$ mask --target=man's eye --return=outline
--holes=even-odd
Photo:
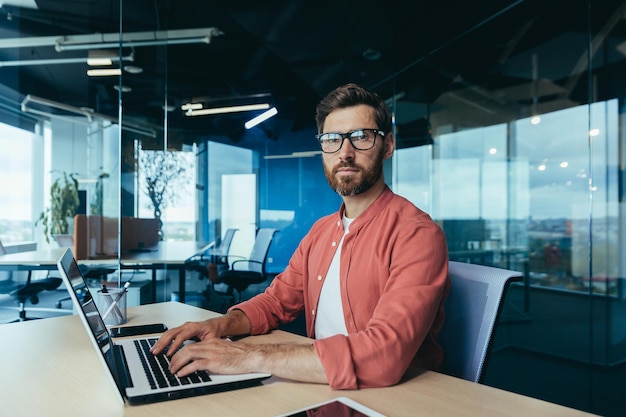
[[[354,142],[354,140],[359,141],[367,139],[367,136],[365,132],[360,130],[359,131],[355,131],[351,133],[350,137]]]

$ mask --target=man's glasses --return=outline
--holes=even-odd
[[[333,132],[318,134],[315,138],[320,142],[322,152],[327,153],[334,153],[340,150],[346,137],[355,149],[360,150],[370,150],[375,144],[376,137],[380,134],[383,138],[386,134],[382,131],[377,129],[360,129],[344,133]]]

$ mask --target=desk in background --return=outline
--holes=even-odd
[[[156,302],[157,270],[169,269],[178,271],[180,301],[184,303],[186,282],[185,275],[185,260],[202,248],[195,242],[185,241],[183,242],[160,242],[154,249],[142,251],[123,253],[120,262],[121,270],[148,270],[152,272],[152,284],[150,298],[152,302]],[[67,248],[52,248],[47,249],[9,254],[0,256],[0,270],[18,271],[29,270],[46,270],[50,271],[57,270],[57,262]],[[100,259],[96,260],[80,260],[78,264],[90,266],[110,266],[113,270],[117,268],[118,259]]]
[[[97,417],[138,416],[228,416],[247,417],[272,416],[340,396],[346,396],[388,416],[496,416],[500,417],[539,416],[584,416],[589,414],[573,409],[433,372],[414,371],[401,383],[393,387],[345,391],[335,391],[324,385],[292,382],[273,377],[256,387],[140,406],[124,406],[119,402],[115,388],[92,345],[78,316],[74,315],[0,326],[0,356],[3,362],[0,377],[0,416],[45,416],[50,417],[71,415]],[[168,302],[128,308],[129,325],[162,321],[172,328],[186,321],[204,320],[218,314],[199,308],[174,302]],[[306,338],[281,331],[276,331],[268,335],[249,337],[244,340],[249,343],[298,341]]]

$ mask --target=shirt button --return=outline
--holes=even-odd
[[[315,309],[314,308],[311,312],[311,313],[314,317],[315,313]]]
[[[337,225],[338,226],[342,225],[341,224],[338,220]]]
[[[317,280],[320,281],[322,280],[322,276],[320,275],[318,275]]]
[[[335,247],[336,246],[336,242],[332,242],[332,246]]]

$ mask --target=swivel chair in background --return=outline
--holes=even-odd
[[[207,279],[207,289],[203,292],[203,296],[210,301],[214,283],[218,281],[219,273],[229,269],[229,253],[233,238],[238,229],[236,228],[230,228],[226,230],[223,238],[217,241],[211,242],[200,251],[189,258],[185,262],[185,270],[197,272],[199,279]]]
[[[242,294],[250,285],[262,283],[267,280],[268,276],[266,269],[267,257],[273,238],[277,230],[270,228],[262,228],[257,231],[254,244],[248,259],[238,259],[232,262],[229,269],[220,273],[217,278],[213,283],[212,290],[219,294],[231,297],[232,304],[241,301]]]
[[[11,295],[19,303],[18,312],[18,318],[12,321],[23,321],[36,319],[32,317],[27,317],[26,304],[28,300],[34,305],[39,303],[39,294],[43,291],[51,291],[55,290],[60,286],[62,282],[61,278],[51,277],[33,280],[31,271],[29,269],[26,281],[22,283],[13,280],[13,272],[8,272],[8,278],[2,280],[0,287],[0,292]],[[0,256],[4,255],[8,253],[0,241]]]

